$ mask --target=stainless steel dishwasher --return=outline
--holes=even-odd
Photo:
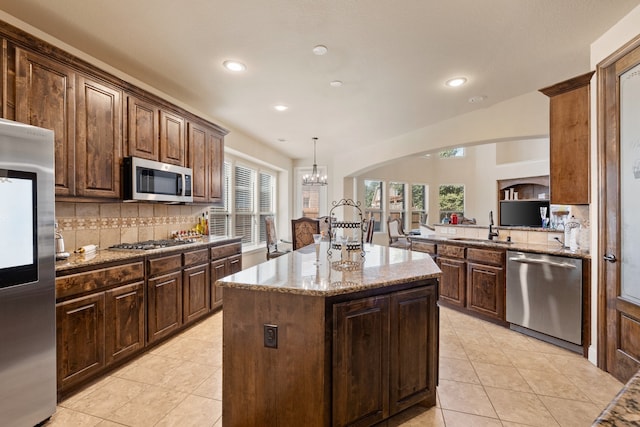
[[[514,251],[507,251],[506,302],[506,320],[511,323],[511,329],[542,339],[575,351],[581,351],[582,335],[582,259]]]

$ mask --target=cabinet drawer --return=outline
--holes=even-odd
[[[211,260],[222,258],[241,253],[241,244],[230,244],[226,245],[218,246],[210,248],[211,252]]]
[[[412,241],[411,246],[411,250],[416,251],[432,254],[436,254],[436,245],[433,243],[429,243],[416,241]]]
[[[457,246],[440,244],[437,247],[437,255],[442,256],[453,258],[465,258],[465,247]]]
[[[99,269],[83,273],[69,275],[56,278],[56,298],[60,299],[75,295],[107,288],[114,285],[127,283],[144,279],[144,270],[142,261],[134,263]]]
[[[185,253],[183,255],[184,261],[183,266],[187,266],[195,264],[207,263],[209,260],[209,249],[204,249]]]
[[[148,259],[148,275],[153,276],[161,274],[180,269],[182,266],[182,254],[177,254],[160,258]]]
[[[500,266],[504,266],[505,253],[504,251],[483,249],[471,248],[467,248],[467,258],[469,261],[473,261]]]

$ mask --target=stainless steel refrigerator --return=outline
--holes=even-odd
[[[54,215],[54,137],[52,131],[0,119],[0,424],[5,427],[17,427],[34,426],[48,419],[56,411],[56,343],[55,306]]]

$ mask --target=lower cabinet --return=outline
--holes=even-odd
[[[148,341],[153,342],[172,333],[182,325],[182,271],[176,271],[165,275],[148,279],[147,289],[148,305]]]
[[[474,263],[469,262],[467,266],[467,275],[468,279],[467,288],[467,309],[500,320],[505,320],[505,295],[504,270],[502,267],[498,267]]]
[[[77,385],[98,374],[106,368],[143,348],[145,344],[144,325],[144,270],[142,262],[100,269],[95,271],[70,275],[56,279],[57,295],[59,301],[56,305],[57,343],[57,377],[58,391],[62,392]],[[73,298],[73,294],[81,294],[81,297]]]
[[[211,274],[210,287],[210,306],[212,310],[221,307],[223,302],[223,289],[214,285],[216,281],[228,275],[238,272],[242,269],[242,265],[241,244],[231,244],[218,247],[211,248],[211,260],[210,267]]]
[[[427,407],[435,404],[435,388],[437,383],[438,325],[436,286],[419,288],[337,304],[333,308],[333,425],[339,426],[352,425],[372,425],[418,403],[424,402]]]
[[[195,320],[203,316],[209,312],[210,303],[209,298],[210,287],[209,282],[209,264],[202,264],[186,268],[183,271],[183,321],[185,324]]]
[[[442,271],[442,275],[440,285],[440,298],[453,305],[460,307],[465,307],[466,287],[466,261],[462,260],[445,258],[441,257],[436,260],[437,264]]]

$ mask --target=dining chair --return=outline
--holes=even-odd
[[[372,217],[364,221],[364,225],[365,239],[365,243],[369,244],[373,243],[373,239],[375,224],[375,218]]]
[[[401,218],[391,218],[387,220],[387,228],[389,239],[389,246],[399,248],[410,249],[411,243],[408,238],[405,234],[403,230],[401,222]]]
[[[287,243],[282,240],[278,240],[275,225],[275,221],[274,216],[269,215],[264,218],[265,225],[266,239],[267,251],[266,255],[268,260],[278,257],[290,252],[290,250],[278,250],[278,243],[280,242]]]
[[[291,220],[292,228],[293,251],[314,243],[313,234],[320,234],[320,223],[317,219],[304,217]]]

